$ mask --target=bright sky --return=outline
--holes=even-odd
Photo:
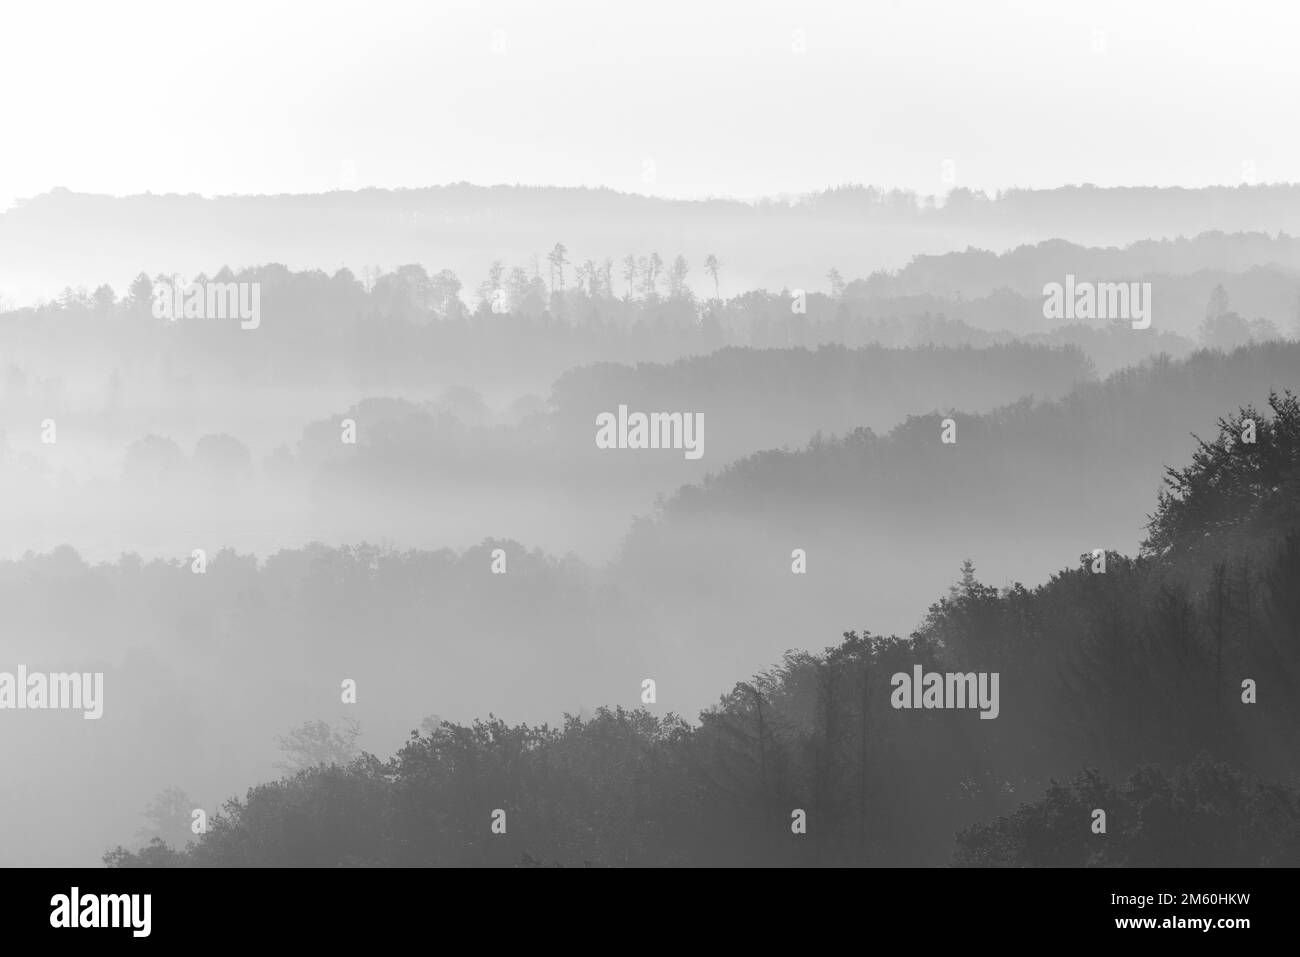
[[[675,196],[780,194],[858,181],[942,194],[951,183],[987,189],[1083,182],[1154,185],[1300,181],[1300,59],[1295,52],[1300,3],[1100,0],[1003,2],[685,0],[564,2],[366,2],[74,3],[7,3],[0,47],[0,205],[59,186],[90,192],[310,192],[346,186],[418,186],[458,181],[588,185]]]

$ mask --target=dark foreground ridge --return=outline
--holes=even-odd
[[[792,650],[774,667],[737,685],[693,724],[679,717],[614,707],[552,727],[511,726],[491,716],[468,726],[434,722],[385,761],[367,753],[342,763],[319,763],[233,799],[183,851],[158,840],[137,851],[117,847],[103,858],[110,867],[837,865],[1182,866],[1295,866],[1300,864],[1300,791],[1295,786],[1300,707],[1300,405],[1290,392],[1271,396],[1267,412],[1245,407],[1224,420],[1183,469],[1169,469],[1139,556],[1094,552],[1034,590],[984,586],[971,566],[908,639],[852,631],[821,654]],[[890,679],[919,665],[925,672],[998,674],[1002,698],[995,721],[969,708],[896,708]]]

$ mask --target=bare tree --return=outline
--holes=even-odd
[[[657,295],[657,278],[663,267],[663,260],[656,251],[647,259],[643,258],[640,262],[640,268],[643,278],[643,290],[647,297],[653,297]]]
[[[613,278],[614,259],[607,257],[604,261],[602,268],[603,284],[603,295],[612,298],[614,294],[612,284]]]
[[[276,743],[286,757],[285,761],[277,762],[276,767],[291,773],[320,765],[347,764],[360,753],[354,744],[361,733],[359,723],[354,719],[349,718],[344,720],[341,730],[335,730],[324,720],[308,721],[293,730],[286,736],[277,736]]]
[[[136,833],[146,843],[156,838],[177,849],[183,849],[191,839],[191,826],[194,803],[182,789],[173,785],[156,795],[144,813],[144,817],[149,821],[149,826]]]
[[[480,302],[491,305],[498,290],[502,290],[505,271],[504,263],[500,260],[494,260],[488,269],[488,276],[478,290]]]
[[[634,293],[634,282],[638,272],[638,264],[635,254],[629,253],[623,261],[624,266],[624,270],[623,274],[628,283],[628,299],[630,300]]]
[[[684,298],[688,291],[686,285],[685,278],[689,270],[688,264],[683,255],[678,254],[675,258],[669,272],[669,293],[672,298]]]
[[[719,284],[719,277],[720,263],[715,254],[710,254],[705,258],[704,268],[711,276],[715,284],[715,299],[720,299]]]
[[[547,257],[551,268],[551,284],[552,292],[556,291],[556,281],[558,276],[558,288],[561,293],[564,289],[564,266],[568,263],[566,247],[561,243],[557,243]]]

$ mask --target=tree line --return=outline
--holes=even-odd
[[[1300,864],[1300,790],[1282,783],[1299,769],[1294,746],[1300,721],[1300,405],[1293,394],[1274,395],[1266,412],[1245,406],[1220,421],[1218,436],[1200,443],[1189,465],[1168,472],[1139,555],[1106,554],[1103,572],[1092,553],[1035,589],[985,586],[971,566],[907,639],[853,630],[822,653],[791,651],[769,669],[737,684],[693,723],[672,714],[617,707],[549,726],[510,725],[492,716],[469,724],[431,723],[386,761],[369,754],[304,769],[229,801],[204,834],[181,849],[158,840],[135,852],[118,846],[104,857],[109,866],[957,864],[961,865]],[[929,671],[999,671],[1003,698],[998,720],[983,722],[967,711],[897,711],[889,703],[890,676],[919,664]],[[1090,829],[1092,809],[1106,808],[1112,825],[1103,836]],[[791,826],[797,811],[806,816],[806,834]],[[504,833],[491,830],[496,811],[504,812]]]

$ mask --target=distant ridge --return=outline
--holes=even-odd
[[[1300,235],[1300,186],[1288,184],[1195,189],[1070,186],[1049,190],[1007,190],[992,197],[958,188],[942,198],[867,186],[843,186],[788,199],[668,199],[599,188],[453,185],[262,196],[141,195],[114,197],[57,189],[19,202],[0,216],[0,294],[20,304],[55,296],[65,287],[125,286],[138,272],[195,274],[218,262],[237,267],[277,261],[293,269],[388,267],[414,262],[453,271],[469,285],[476,284],[494,260],[524,266],[562,242],[574,260],[684,254],[698,283],[706,255],[719,257],[723,293],[756,288],[820,288],[831,266],[849,279],[903,266],[916,255],[949,253],[975,247],[996,252],[1054,239],[1097,248],[1218,231]]]

